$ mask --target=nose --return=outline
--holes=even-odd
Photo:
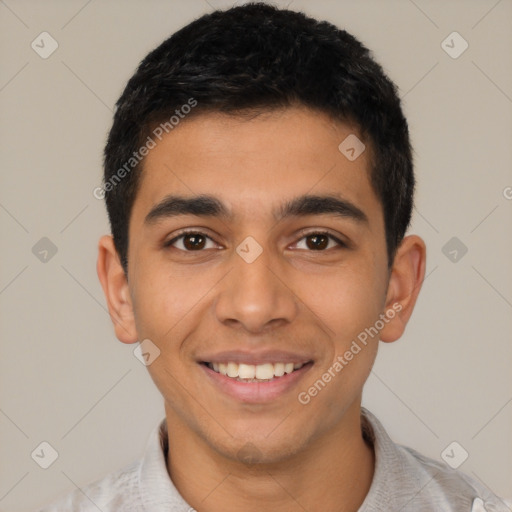
[[[215,302],[215,313],[218,320],[229,327],[243,329],[252,334],[262,333],[293,321],[298,312],[298,301],[293,292],[283,263],[278,261],[278,256],[271,255],[269,250],[264,249],[255,261],[249,262],[245,260],[237,253],[233,251],[232,262],[233,268],[221,282],[218,296]]]

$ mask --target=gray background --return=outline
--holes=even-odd
[[[164,415],[162,399],[142,364],[133,356],[134,346],[120,344],[115,338],[95,269],[97,239],[108,230],[104,205],[91,194],[101,178],[101,154],[115,102],[130,75],[146,53],[180,27],[214,7],[229,7],[230,1],[46,1],[0,0],[0,133],[1,155],[0,223],[2,235],[0,275],[1,356],[0,361],[0,506],[3,511],[28,511],[66,491],[79,487],[141,456],[149,433]],[[418,193],[412,231],[425,238],[428,248],[427,276],[417,307],[402,340],[381,346],[377,363],[365,389],[364,404],[379,417],[394,439],[437,459],[454,440],[470,454],[460,468],[504,497],[512,498],[512,340],[512,187],[512,104],[512,1],[504,0],[295,1],[278,3],[329,20],[363,40],[399,87],[410,125],[418,179]],[[45,471],[30,456],[43,440],[53,445],[60,457]],[[448,56],[440,43],[455,30],[470,44],[457,59]],[[60,46],[45,60],[30,46],[46,30]],[[58,248],[55,255],[49,250],[41,238],[46,237]],[[453,236],[459,245],[442,249]],[[462,257],[460,242],[469,250]],[[460,41],[449,44],[460,50]]]

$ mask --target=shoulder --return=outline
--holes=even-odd
[[[371,512],[384,510],[401,510],[401,512],[419,512],[437,510],[445,512],[507,512],[511,510],[504,501],[494,494],[481,483],[460,471],[453,469],[442,462],[425,456],[413,449],[393,442],[378,419],[366,409],[362,408],[362,427],[365,438],[373,444],[376,460],[374,476],[370,490],[359,512]]]
[[[72,510],[78,512],[96,512],[100,510],[104,512],[112,512],[122,510],[128,512],[142,510],[140,494],[138,490],[138,478],[141,461],[135,461],[116,471],[109,474],[102,478],[92,482],[82,488],[78,488],[66,495],[59,498],[37,512],[60,512],[64,510]]]
[[[510,510],[504,501],[499,498],[480,482],[461,471],[453,469],[439,461],[430,458],[423,455],[411,448],[400,445],[396,445],[404,464],[411,476],[412,484],[421,485],[421,490],[417,496],[411,496],[411,510],[420,510],[414,504],[433,507],[432,509],[457,512],[509,512]]]

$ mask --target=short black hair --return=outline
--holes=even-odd
[[[299,12],[278,8],[268,4],[254,2],[225,10],[217,10],[195,20],[172,35],[144,58],[116,104],[113,123],[104,152],[104,178],[103,187],[114,243],[124,269],[127,274],[129,221],[143,165],[144,148],[154,142],[151,130],[160,125],[167,133],[183,118],[213,111],[236,115],[252,112],[261,112],[301,105],[326,113],[333,119],[355,125],[370,153],[370,182],[383,207],[389,267],[410,223],[415,182],[407,122],[402,111],[396,87],[363,44],[350,34],[325,21],[318,21]]]

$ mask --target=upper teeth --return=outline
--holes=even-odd
[[[280,377],[302,367],[305,363],[267,363],[256,365],[232,362],[228,362],[226,363],[211,363],[210,365],[215,371],[227,376],[234,378],[249,379],[257,379],[264,380],[271,379],[275,377]]]

